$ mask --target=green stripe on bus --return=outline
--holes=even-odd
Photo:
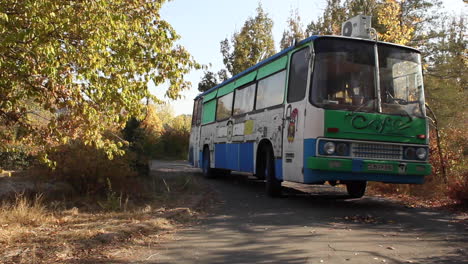
[[[215,121],[216,105],[216,100],[213,100],[209,102],[203,104],[203,109],[202,124],[210,123]]]
[[[232,92],[235,88],[235,83],[233,82],[230,83],[218,89],[218,92],[217,97],[220,97],[227,94]]]
[[[306,157],[306,168],[310,169],[328,171],[335,171],[360,173],[385,173],[389,174],[410,175],[431,175],[431,165],[426,163],[414,163],[408,162],[390,161],[368,160],[362,160],[362,168],[358,171],[353,171],[353,161],[349,159],[329,158],[325,157]],[[384,164],[391,165],[393,169],[390,171],[383,171],[367,169],[369,164]],[[406,165],[406,169],[404,173],[399,172],[399,165],[404,164]]]
[[[260,79],[276,72],[280,70],[285,69],[287,64],[288,58],[288,56],[284,56],[262,67],[258,70],[257,79]]]
[[[257,71],[254,71],[242,77],[237,80],[236,80],[235,84],[235,88],[237,88],[246,84],[254,81],[257,75]]]
[[[209,101],[215,98],[216,98],[217,92],[219,91],[215,90],[211,92],[204,96],[203,101],[204,103]]]

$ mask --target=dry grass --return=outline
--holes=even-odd
[[[43,204],[43,199],[41,195],[36,195],[34,199],[30,200],[24,194],[20,193],[21,194],[16,194],[14,202],[4,202],[0,209],[0,223],[1,227],[10,225],[33,226],[38,226],[45,222],[47,222],[51,219],[50,215]]]
[[[132,252],[136,250],[155,246],[164,238],[169,236],[183,223],[193,221],[195,213],[187,201],[192,201],[200,198],[200,191],[194,191],[193,186],[187,190],[187,180],[177,179],[172,182],[166,180],[167,185],[161,186],[166,192],[145,201],[124,203],[126,207],[116,208],[103,208],[102,203],[108,203],[110,199],[121,199],[120,196],[110,193],[111,197],[104,198],[98,203],[95,197],[84,198],[77,202],[81,207],[73,207],[67,210],[65,202],[45,202],[41,195],[30,199],[23,195],[17,195],[13,202],[3,203],[0,209],[0,263],[74,263],[84,261],[93,262],[106,262],[112,260],[124,260]]]

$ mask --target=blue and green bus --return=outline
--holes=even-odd
[[[213,177],[223,171],[238,171],[251,173],[266,182],[266,191],[270,196],[280,195],[282,181],[288,181],[306,184],[345,184],[350,196],[358,198],[364,195],[368,181],[391,183],[421,184],[432,169],[428,161],[428,125],[426,114],[420,51],[409,47],[371,40],[339,36],[312,36],[286,49],[199,95],[195,98],[190,142],[189,159],[193,166],[202,168],[205,177]]]

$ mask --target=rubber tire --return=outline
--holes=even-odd
[[[260,180],[265,180],[265,157],[261,155],[264,155],[264,151],[261,151],[260,154],[260,157],[258,157],[257,162],[256,172],[255,177]]]
[[[265,188],[266,186],[266,192],[268,196],[273,197],[280,197],[281,195],[281,181],[277,179],[275,175],[275,162],[273,152],[271,148],[267,148],[263,153],[264,153],[263,164],[264,164],[263,169],[264,167],[264,174],[266,181]]]
[[[203,151],[202,171],[204,177],[207,178],[214,178],[215,176],[214,168],[213,170],[210,166],[210,155],[208,147],[205,147]]]
[[[361,198],[365,194],[367,183],[367,181],[352,181],[346,183],[346,188],[348,193],[350,197],[355,198]]]

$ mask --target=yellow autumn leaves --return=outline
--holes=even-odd
[[[405,22],[403,17],[401,5],[405,0],[400,1],[392,0],[386,0],[378,10],[377,12],[378,16],[378,23],[382,25],[386,30],[384,33],[378,33],[379,39],[383,41],[390,42],[402,45],[407,45],[412,38],[415,30],[413,25],[415,21],[411,24]]]

